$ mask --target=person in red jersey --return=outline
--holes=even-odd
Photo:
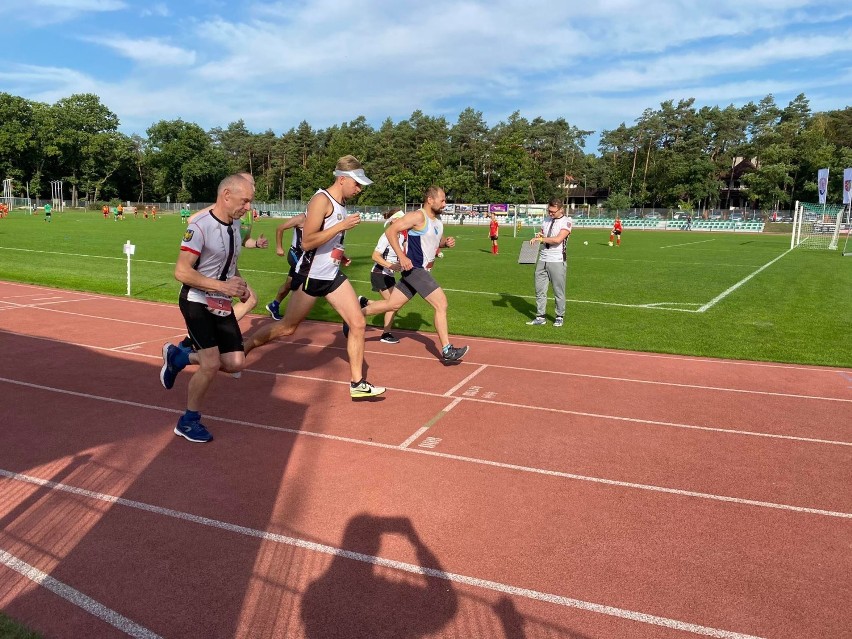
[[[491,245],[491,250],[492,254],[497,255],[499,251],[498,247],[499,225],[497,218],[495,213],[491,213],[491,219],[489,227],[489,233],[492,246]]]
[[[613,246],[613,240],[615,239],[617,246],[620,246],[621,240],[621,236],[623,229],[622,223],[620,217],[616,216],[610,236],[609,241],[609,246]]]

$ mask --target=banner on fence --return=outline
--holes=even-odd
[[[845,168],[843,176],[843,204],[848,204],[852,203],[852,168]]]

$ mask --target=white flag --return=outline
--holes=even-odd
[[[826,199],[828,182],[829,168],[818,169],[818,184],[819,204],[826,204]]]
[[[852,203],[852,168],[844,168],[843,187],[843,204],[848,204]]]

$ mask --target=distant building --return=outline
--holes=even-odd
[[[732,169],[720,176],[720,204],[723,209],[740,208],[751,208],[749,204],[750,199],[748,190],[742,178],[747,174],[753,172],[757,169],[758,163],[756,158],[749,159],[739,156],[732,159]]]
[[[569,174],[565,174],[563,181],[559,186],[565,193],[566,206],[570,209],[581,209],[586,206],[595,207],[606,200],[609,195],[609,190],[604,188],[587,188],[584,182]]]

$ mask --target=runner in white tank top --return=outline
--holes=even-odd
[[[347,215],[344,202],[360,194],[363,186],[371,184],[358,160],[352,156],[344,156],[338,160],[334,182],[329,188],[318,190],[308,204],[302,236],[302,245],[304,252],[297,265],[297,274],[293,279],[293,292],[282,320],[269,322],[245,338],[245,354],[277,337],[292,335],[313,307],[318,297],[324,297],[350,328],[347,336],[347,349],[350,367],[350,396],[354,399],[376,396],[385,392],[386,388],[373,386],[363,376],[364,338],[366,323],[360,311],[358,298],[351,284],[338,267],[343,258],[343,234],[360,222],[359,214]]]
[[[328,281],[334,280],[339,271],[341,262],[344,258],[344,240],[345,230],[340,223],[348,216],[347,208],[335,199],[327,190],[320,189],[316,192],[315,197],[321,194],[329,199],[333,209],[323,220],[320,230],[324,231],[339,226],[340,231],[315,249],[305,250],[298,263],[296,269],[297,274],[305,280],[311,279]]]
[[[385,232],[392,249],[399,255],[402,277],[388,300],[371,301],[362,309],[366,316],[398,310],[416,294],[420,294],[435,310],[434,322],[442,347],[441,359],[446,365],[458,362],[468,352],[468,347],[454,347],[449,340],[447,317],[447,301],[444,291],[435,280],[430,271],[439,248],[455,247],[455,237],[443,237],[443,225],[440,216],[446,204],[446,195],[442,188],[433,185],[426,190],[422,208],[407,214],[390,225]],[[402,252],[398,237],[404,231],[408,231],[406,253]]]

